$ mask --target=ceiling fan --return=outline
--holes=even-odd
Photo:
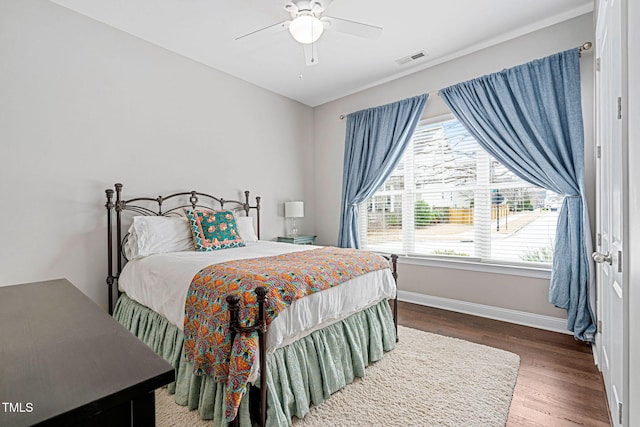
[[[235,40],[246,39],[254,36],[280,32],[288,29],[293,38],[303,45],[307,65],[314,65],[318,63],[318,59],[316,43],[325,30],[336,31],[371,39],[378,37],[382,31],[381,27],[339,18],[321,15],[332,0],[323,1],[293,0],[284,5],[284,9],[290,14],[291,19],[239,36]]]

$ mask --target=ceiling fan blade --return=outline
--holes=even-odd
[[[314,16],[319,16],[325,9],[325,5],[319,1],[311,1],[310,5],[312,13],[316,15]]]
[[[377,38],[382,32],[382,27],[362,23],[334,17],[325,16],[321,18],[325,29],[328,29],[353,35],[360,37],[372,39]]]
[[[317,47],[317,43],[312,43],[308,44],[303,44],[306,63],[307,66],[316,65],[318,62]]]
[[[236,41],[241,39],[250,38],[256,35],[264,35],[276,33],[285,30],[289,28],[290,20],[286,20],[277,24],[271,25],[254,31],[240,36],[235,39]]]
[[[298,5],[293,2],[289,2],[284,5],[284,9],[291,14],[292,18],[293,16],[294,18],[299,11]]]
[[[314,0],[316,1],[312,1],[312,3],[319,3],[323,10],[326,10],[330,5],[333,1],[334,0]]]

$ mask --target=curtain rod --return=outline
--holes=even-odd
[[[433,92],[428,92],[428,95],[431,96],[433,95],[438,96],[438,91],[431,91]],[[342,114],[340,116],[339,114],[339,119],[342,120],[347,117],[345,116],[347,115]]]
[[[580,58],[583,51],[586,51],[592,48],[592,42],[588,41],[579,46],[578,51]],[[430,96],[434,95],[439,96],[439,91],[428,92],[429,96]],[[343,120],[346,116],[347,115],[341,114],[339,117],[340,120]]]

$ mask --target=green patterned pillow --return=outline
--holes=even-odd
[[[210,251],[238,247],[245,246],[244,242],[239,235],[234,215],[232,211],[197,210],[185,209],[185,212],[189,221],[193,237],[194,244],[196,251]]]

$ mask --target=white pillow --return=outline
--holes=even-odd
[[[187,251],[188,250],[195,250],[188,220],[183,217],[141,216],[137,216],[133,218],[133,222],[128,231],[129,235],[128,239],[124,247],[125,256],[130,260],[159,253]]]
[[[240,215],[236,217],[236,222],[237,228],[241,238],[246,242],[257,242],[258,238],[255,232],[254,228],[253,217],[249,216],[244,216]]]

